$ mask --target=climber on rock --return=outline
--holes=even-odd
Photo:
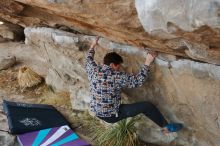
[[[184,126],[179,123],[168,123],[167,121],[158,109],[151,103],[146,101],[129,104],[121,104],[121,98],[120,94],[122,88],[132,88],[140,86],[143,84],[149,72],[149,67],[157,55],[156,52],[149,53],[146,55],[146,59],[144,64],[138,74],[131,74],[119,71],[120,66],[123,61],[121,56],[115,52],[111,52],[106,54],[104,58],[103,65],[97,65],[94,60],[94,56],[95,52],[94,48],[98,43],[99,37],[98,36],[94,42],[91,45],[87,55],[86,62],[86,71],[88,75],[88,78],[90,82],[90,89],[91,99],[90,103],[91,111],[95,113],[95,114],[99,119],[103,120],[108,123],[114,123],[126,118],[135,116],[142,113],[149,118],[159,126],[161,127],[163,132],[166,133],[179,131]]]

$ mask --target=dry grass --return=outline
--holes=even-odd
[[[71,104],[69,94],[68,92],[54,92],[50,90],[51,89],[47,87],[40,97],[40,103],[48,104],[60,107],[60,106],[63,107],[71,107]]]
[[[28,67],[22,67],[19,69],[18,76],[18,83],[20,87],[20,88],[24,89],[26,88],[35,86],[41,83],[43,79],[43,78],[31,69]]]

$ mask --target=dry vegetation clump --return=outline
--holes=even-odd
[[[35,86],[39,84],[43,81],[43,78],[31,69],[28,67],[24,67],[26,66],[22,67],[19,69],[18,76],[18,83],[21,89],[25,89],[26,88]]]

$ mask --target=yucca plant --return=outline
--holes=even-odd
[[[136,132],[135,122],[137,121],[137,118],[128,118],[118,122],[112,126],[106,129],[99,129],[95,131],[96,135],[96,142],[98,146],[134,146],[138,145],[138,138]]]

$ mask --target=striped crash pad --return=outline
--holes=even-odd
[[[83,140],[78,137],[77,134],[72,131],[69,126],[69,122],[63,117],[63,115],[52,106],[50,105],[38,104],[34,104],[15,102],[8,101],[4,100],[3,103],[3,107],[4,111],[7,116],[9,128],[11,134],[16,134],[20,146],[92,146]]]
[[[53,127],[57,127],[65,125],[69,125],[69,123],[63,116],[60,112],[55,109],[52,105],[40,104],[31,104],[27,103],[13,102],[4,100],[3,103],[3,109],[7,116],[9,128],[11,134],[21,134],[36,131]]]
[[[23,134],[18,135],[17,138],[20,145],[21,146],[92,146],[86,142],[78,137],[78,135],[71,130],[69,126],[65,125],[65,126],[56,127],[54,128],[50,128],[38,131],[31,132]]]

